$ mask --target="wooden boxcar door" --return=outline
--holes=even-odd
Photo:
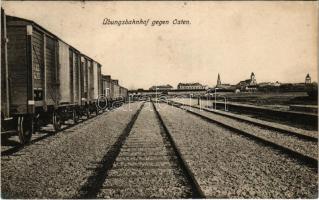
[[[46,38],[46,60],[45,58],[46,66],[46,72],[47,86],[46,90],[47,92],[47,105],[55,105],[57,104],[59,99],[58,96],[57,91],[58,81],[58,72],[56,62],[57,62],[56,55],[57,50],[55,49],[57,48],[56,41],[52,38],[48,36]]]
[[[92,61],[89,61],[88,70],[88,82],[89,86],[88,89],[88,93],[89,97],[88,97],[90,101],[95,98],[93,98],[94,94],[94,84],[93,63]]]
[[[70,85],[69,83],[70,97],[71,103],[74,103],[74,92],[75,94],[74,87],[75,89],[74,84],[74,60],[73,56],[74,56],[72,51],[73,50],[69,49],[69,67]]]
[[[7,41],[6,22],[6,17],[3,9],[1,8],[1,56],[1,112],[3,116],[0,117],[9,117],[10,113],[9,112],[9,86],[9,74],[8,70],[7,53],[7,45],[8,39]]]
[[[29,76],[30,71],[31,55],[30,47],[31,33],[27,33],[27,29],[26,26],[15,26],[10,24],[10,21],[7,21],[7,35],[9,41],[7,45],[8,65],[9,80],[10,90],[10,114],[23,113],[28,113],[28,100],[32,100],[31,87],[30,80],[31,75]]]
[[[72,61],[70,59],[70,64],[72,63],[72,66],[71,65],[70,68],[72,67],[73,68],[73,103],[78,104],[79,106],[80,102],[79,100],[80,90],[80,80],[79,82],[80,76],[79,58],[78,54],[74,51],[72,51],[74,50],[70,51],[70,58]],[[72,57],[71,55],[72,53]]]
[[[80,80],[81,86],[81,100],[85,100],[86,102],[87,98],[87,60],[83,57],[81,57],[81,73],[80,71],[81,78],[81,82]]]
[[[75,65],[75,72],[76,78],[75,76],[76,96],[76,101],[80,106],[81,102],[81,75],[80,73],[81,69],[80,71],[81,66],[80,55],[76,52],[74,53]]]
[[[41,106],[43,105],[44,95],[44,47],[44,40],[43,33],[35,29],[33,30],[32,39],[31,49],[32,53],[32,68],[33,88],[33,100],[38,103],[34,104],[37,105]]]

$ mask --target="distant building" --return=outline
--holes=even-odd
[[[219,72],[218,74],[216,87],[215,85],[215,88],[222,89],[229,89],[233,87],[229,84],[222,84]]]
[[[305,92],[306,90],[306,84],[304,83],[282,83],[280,86],[280,90],[286,92]]]
[[[280,84],[277,80],[276,82],[266,82],[258,83],[258,87],[278,87],[282,84],[281,83]]]
[[[174,88],[170,85],[168,83],[167,85],[163,85],[153,86],[148,89],[150,90],[170,90]]]
[[[206,88],[206,87],[199,83],[180,83],[177,85],[177,89],[180,90],[202,90]]]
[[[278,87],[282,84],[278,81],[277,81],[274,83],[272,84],[276,87]]]
[[[260,82],[262,83],[258,83],[259,88],[260,87],[265,87],[270,86],[273,84],[270,82]]]
[[[257,81],[256,80],[255,75],[252,71],[250,80],[250,82],[251,80],[250,85],[257,85]]]
[[[311,82],[311,78],[309,74],[310,73],[308,73],[305,79],[305,84],[310,84]]]
[[[205,90],[209,89],[209,86],[208,85],[203,85],[204,89],[207,89]]]
[[[247,79],[239,82],[236,86],[236,87],[242,91],[253,91],[257,90],[257,83],[256,78],[254,73],[252,71],[250,78],[251,79]]]

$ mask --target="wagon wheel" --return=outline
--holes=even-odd
[[[19,116],[18,118],[18,122],[17,127],[19,139],[22,145],[29,143],[31,139],[34,130],[33,127],[33,121],[32,117],[23,116]]]
[[[5,131],[4,126],[4,114],[5,113],[1,112],[1,124],[2,124],[1,128],[1,132]]]
[[[33,124],[33,128],[35,132],[40,130],[41,126],[38,118],[35,118],[33,122],[34,126]]]
[[[73,108],[72,117],[74,124],[78,123],[79,117],[79,116],[76,110],[74,109]]]
[[[54,112],[53,115],[53,125],[56,132],[60,131],[61,129],[62,123],[61,118],[58,112]]]
[[[97,106],[96,105],[95,111],[96,117],[99,113],[99,110]]]
[[[90,118],[90,110],[88,106],[86,109],[86,115],[87,119]]]

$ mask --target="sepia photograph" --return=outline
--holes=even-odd
[[[318,45],[319,7],[317,1],[105,1],[3,1],[1,3],[1,185],[0,194],[3,199],[318,199]]]

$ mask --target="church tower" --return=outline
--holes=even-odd
[[[250,82],[251,80],[250,85],[256,85],[257,83],[256,78],[254,72],[252,72],[251,74],[251,78]]]
[[[217,85],[217,87],[221,85],[220,74],[218,73],[217,83],[216,87]]]

